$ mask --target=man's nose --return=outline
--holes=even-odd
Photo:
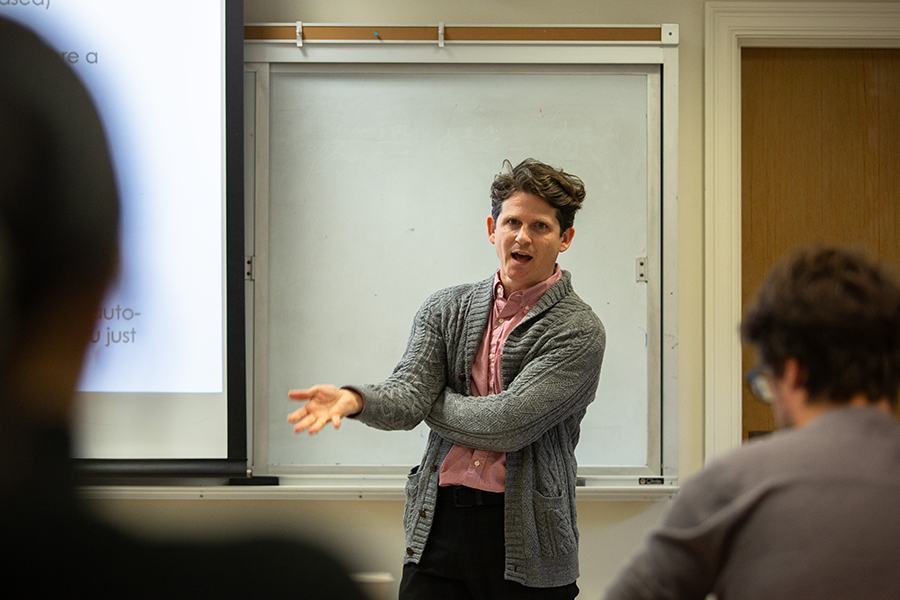
[[[518,232],[516,236],[516,241],[521,244],[529,244],[531,240],[526,227],[521,227]]]

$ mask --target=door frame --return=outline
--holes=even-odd
[[[705,9],[704,119],[704,360],[705,462],[742,442],[742,363],[738,326],[742,313],[741,267],[741,47],[900,48],[900,3],[850,2],[834,3],[804,2],[706,2]]]

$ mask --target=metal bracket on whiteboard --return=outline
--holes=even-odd
[[[648,282],[648,270],[649,266],[647,257],[638,257],[636,260],[636,282]]]
[[[245,256],[245,281],[251,281],[255,280],[254,265],[254,256]]]
[[[438,28],[438,44],[439,48],[444,48],[444,38],[445,34],[444,27],[444,23],[439,21]]]
[[[296,23],[296,41],[297,47],[302,47],[303,45],[302,24],[301,20]]]

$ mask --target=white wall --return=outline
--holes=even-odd
[[[702,203],[703,2],[699,0],[642,0],[636,3],[619,0],[403,0],[244,0],[246,22],[414,23],[483,24],[633,24],[676,23],[680,25],[679,206],[679,303],[680,352],[679,395],[680,473],[687,476],[702,465],[703,422]],[[269,531],[317,539],[342,555],[354,571],[391,571],[399,582],[403,550],[402,501],[204,500],[94,500],[94,505],[115,521],[144,534],[157,536],[206,537]],[[579,501],[578,520],[581,536],[581,598],[598,598],[623,561],[638,548],[647,532],[663,513],[666,503]],[[297,578],[299,591],[304,573],[277,575]]]

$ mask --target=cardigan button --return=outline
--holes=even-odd
[[[424,518],[426,515],[426,511],[423,509],[419,509],[418,512],[420,516]]]
[[[466,379],[466,375],[465,373],[461,373],[457,375],[459,380],[464,382]]]
[[[408,547],[406,548],[406,552],[409,556],[413,556],[414,553],[412,549]]]
[[[431,472],[436,472],[437,470],[437,466],[435,465],[431,465],[430,470],[431,468]]]

